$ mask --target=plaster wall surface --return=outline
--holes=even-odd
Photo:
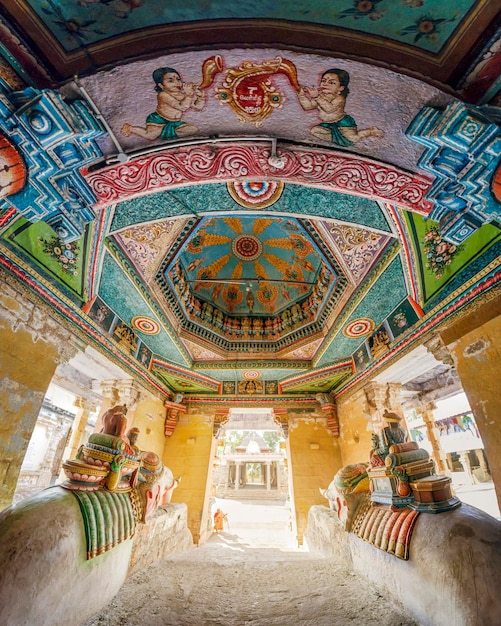
[[[43,308],[30,302],[19,289],[0,279],[0,405],[2,409],[0,416],[0,510],[11,503],[20,470],[47,388],[62,357],[69,356],[72,350],[69,340],[70,336]]]
[[[156,109],[157,97],[152,76],[153,71],[162,66],[174,68],[185,82],[200,83],[203,63],[208,58],[219,55],[224,65],[224,71],[228,68],[239,69],[244,62],[258,64],[275,59],[285,59],[296,66],[299,85],[309,87],[318,86],[322,73],[331,68],[348,70],[350,76],[349,95],[346,100],[346,112],[355,118],[359,128],[376,127],[384,132],[383,138],[374,138],[358,143],[355,149],[357,153],[381,159],[412,170],[422,148],[404,136],[404,131],[422,106],[429,105],[442,106],[451,101],[451,97],[438,90],[415,79],[398,74],[390,70],[371,66],[347,59],[340,59],[271,48],[255,49],[235,48],[231,50],[197,51],[170,54],[159,58],[122,65],[81,79],[82,83],[127,151],[152,144],[135,135],[124,136],[121,132],[124,123],[144,128],[146,117]],[[310,128],[320,121],[316,111],[304,111],[299,102],[296,89],[284,73],[272,74],[271,82],[284,101],[258,126],[251,121],[243,123],[225,102],[219,99],[216,94],[224,79],[224,72],[215,76],[214,84],[208,88],[206,102],[202,111],[187,110],[182,119],[197,127],[199,136],[256,136],[279,137],[299,141],[319,141],[310,134]],[[109,142],[102,147],[104,151],[115,152],[115,147]]]
[[[499,382],[501,378],[501,315],[486,322],[477,328],[468,332],[449,346],[452,354],[465,392],[472,410],[483,441],[489,464],[489,468],[495,485],[499,505],[501,506],[501,398],[499,391]]]
[[[165,409],[161,400],[148,395],[145,399],[140,401],[135,409],[133,421],[133,426],[139,428],[140,432],[137,445],[142,450],[147,450],[155,453],[162,459],[165,442],[164,428],[165,414]]]
[[[288,456],[290,464],[289,473],[292,478],[294,505],[296,518],[297,540],[300,546],[303,542],[303,534],[307,526],[308,512],[311,506],[323,503],[324,500],[318,488],[328,486],[337,470],[341,468],[341,455],[337,441],[327,429],[325,418],[312,418],[289,418]]]
[[[178,487],[173,491],[172,502],[185,502],[188,508],[188,526],[192,533],[194,542],[198,543],[200,538],[202,521],[206,499],[208,476],[212,477],[213,430],[211,416],[200,412],[198,408],[189,408],[186,414],[181,416],[171,437],[166,438],[163,454],[163,461],[172,471],[175,477],[181,477],[181,481]]]
[[[353,464],[368,461],[371,444],[371,435],[373,431],[372,425],[365,408],[366,404],[365,394],[361,392],[355,394],[347,399],[339,402],[338,407],[338,417],[340,424],[340,430],[339,445],[341,450],[343,465]]]
[[[486,513],[463,503],[460,508],[446,513],[434,514],[420,513],[411,538],[409,561],[399,559],[344,531],[337,519],[337,515],[323,505],[311,508],[306,536],[310,550],[322,553],[353,568],[384,595],[389,595],[417,620],[421,626],[497,626],[501,612],[501,601],[497,582],[501,574],[501,523]]]

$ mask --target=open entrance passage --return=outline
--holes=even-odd
[[[294,518],[289,488],[288,463],[285,442],[278,427],[274,422],[270,409],[253,408],[232,410],[228,421],[221,430],[216,456],[216,466],[213,481],[212,515],[215,533],[229,533],[235,540],[239,539],[255,547],[278,546],[291,547],[294,543]]]

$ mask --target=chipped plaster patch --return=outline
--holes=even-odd
[[[482,337],[465,347],[463,351],[463,356],[466,358],[471,358],[473,357],[479,360],[484,360],[488,359],[486,352],[491,343]]]

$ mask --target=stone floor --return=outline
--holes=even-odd
[[[83,626],[287,626],[415,626],[415,622],[403,613],[390,601],[369,588],[361,578],[328,559],[310,553],[305,545],[299,549],[290,528],[290,510],[285,504],[216,500],[214,510],[217,505],[229,516],[224,531],[214,535],[203,545],[159,562],[129,579],[112,602]]]
[[[461,485],[456,487],[454,491],[455,495],[462,501],[478,508],[484,511],[497,519],[501,519],[501,515],[493,482],[489,482],[472,485]]]

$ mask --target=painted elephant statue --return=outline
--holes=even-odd
[[[68,479],[60,485],[48,488],[36,495],[4,510],[0,515],[0,624],[7,626],[78,626],[107,604],[119,590],[132,566],[131,556],[135,539],[141,543],[133,549],[149,553],[148,541],[176,543],[175,532],[180,534],[174,551],[191,547],[192,538],[187,526],[186,505],[176,504],[157,511],[159,505],[168,500],[178,482],[155,453],[135,451],[129,455],[122,439],[105,433],[94,433],[75,459],[62,463]],[[184,515],[186,521],[185,528],[180,528],[179,519]],[[146,534],[141,529],[142,525],[149,527]],[[146,565],[145,556],[141,555],[142,563]]]
[[[480,510],[463,503],[454,509],[432,514],[408,507],[383,506],[372,502],[366,473],[367,463],[343,467],[323,494],[329,501],[329,507],[315,506],[310,509],[306,537],[311,550],[329,554],[361,574],[383,594],[392,597],[422,626],[494,626],[501,623],[501,596],[498,582],[501,578],[501,522]],[[428,482],[439,482],[440,477],[431,476]]]

